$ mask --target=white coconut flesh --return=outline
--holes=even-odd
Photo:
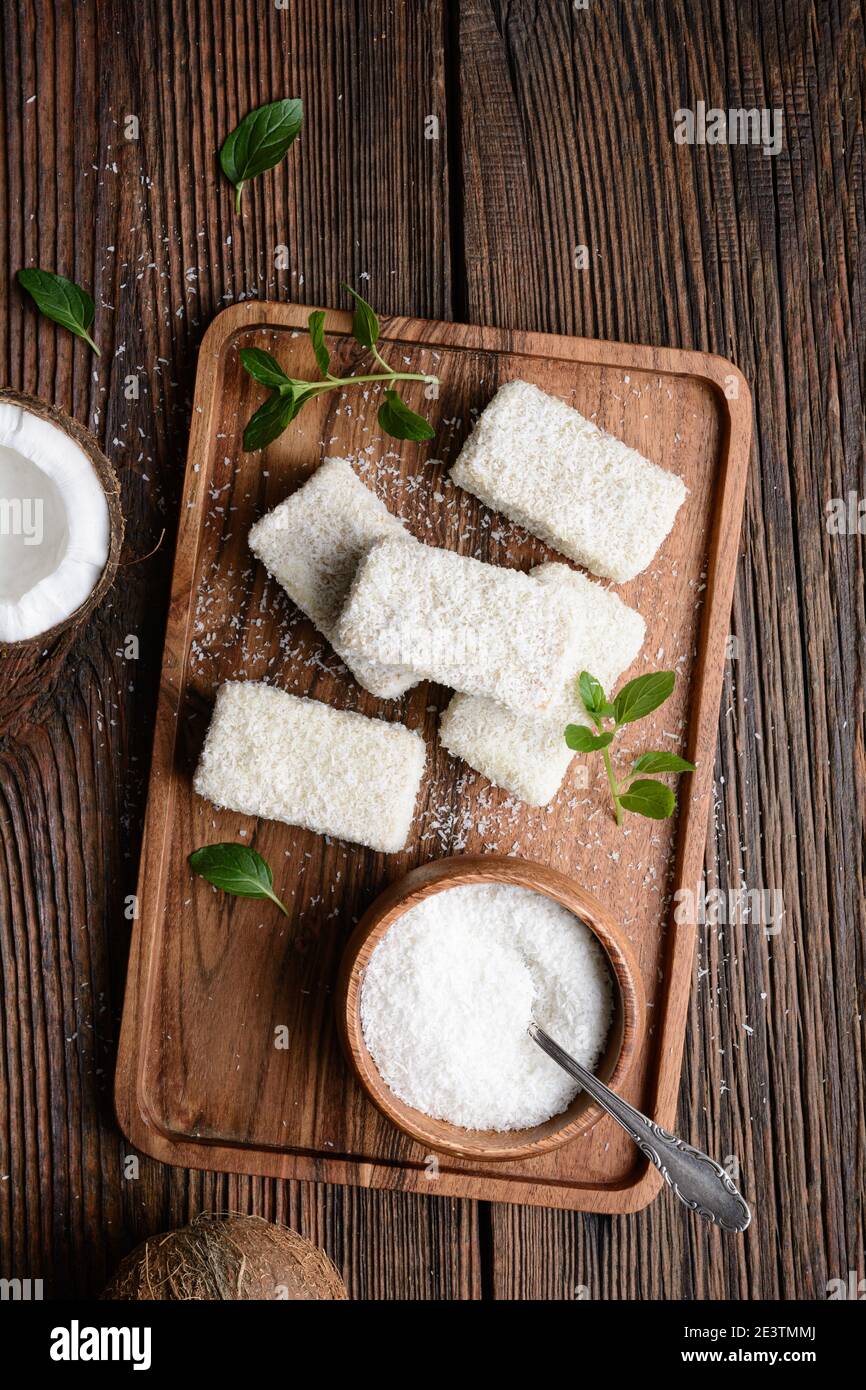
[[[59,427],[9,402],[0,402],[0,642],[13,642],[37,637],[73,615],[95,588],[106,565],[110,544],[110,512],[100,480],[86,452]]]

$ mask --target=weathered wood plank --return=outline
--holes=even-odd
[[[1,1152],[0,1272],[45,1277],[56,1292],[91,1292],[131,1241],[209,1206],[284,1213],[335,1253],[356,1295],[478,1296],[482,1281],[474,1211],[434,1201],[191,1175],[144,1162],[139,1181],[125,1182],[108,1097],[127,943],[122,903],[133,884],[196,342],[225,297],[249,293],[333,303],[340,278],[369,273],[371,297],[384,309],[720,350],[738,361],[755,387],[757,439],[732,629],[738,640],[719,723],[718,804],[707,853],[708,883],[781,889],[787,917],[779,937],[737,927],[704,933],[682,1095],[681,1126],[696,1141],[737,1155],[760,1214],[743,1247],[692,1229],[669,1204],[620,1222],[491,1209],[497,1295],[636,1297],[822,1295],[826,1279],[863,1267],[862,1214],[849,1195],[863,1188],[862,934],[864,785],[863,538],[826,532],[826,500],[865,492],[859,456],[864,348],[863,17],[851,2],[702,6],[662,0],[648,8],[591,0],[588,8],[482,3],[412,5],[297,3],[282,11],[246,3],[53,6],[34,0],[3,9],[2,192],[9,215],[0,226],[3,381],[56,402],[96,429],[120,468],[132,559],[169,532],[156,556],[128,569],[68,662],[52,705],[23,736],[0,747]],[[244,222],[233,219],[213,153],[237,114],[281,88],[306,97],[308,128],[287,166],[248,190]],[[785,153],[672,145],[673,111],[696,101],[785,106]],[[102,364],[33,315],[11,283],[15,268],[37,260],[96,287]],[[459,177],[450,227],[446,135]],[[127,632],[141,639],[138,664],[117,656]],[[123,114],[140,115],[140,142],[122,140]],[[440,142],[417,138],[429,113],[441,119]],[[126,374],[141,374],[140,400],[124,399]],[[591,271],[574,270],[574,246],[589,247]],[[466,287],[448,252],[466,246]],[[290,248],[286,269],[273,266],[278,243]]]
[[[709,1151],[736,1157],[757,1214],[742,1244],[695,1226],[664,1197],[638,1219],[606,1220],[493,1209],[494,1292],[501,1297],[609,1297],[824,1297],[827,1280],[863,1266],[862,1212],[850,1196],[863,1182],[862,904],[864,611],[862,535],[829,536],[824,508],[831,497],[862,496],[863,231],[863,16],[855,5],[688,4],[675,0],[646,7],[591,2],[587,8],[467,0],[460,8],[460,81],[469,315],[472,320],[708,349],[733,357],[754,387],[757,434],[732,627],[737,640],[720,717],[716,810],[706,851],[707,884],[781,892],[785,915],[778,936],[740,923],[702,932],[680,1109],[679,1131]],[[672,141],[674,111],[703,99],[710,105],[784,108],[785,149],[774,159],[748,148],[678,146]],[[589,270],[575,269],[574,247],[589,247]]]
[[[2,199],[11,214],[0,235],[3,381],[56,401],[94,429],[121,476],[130,562],[167,536],[155,556],[129,568],[66,662],[57,690],[38,719],[0,749],[0,970],[6,1005],[0,1028],[0,1150],[5,1155],[0,1193],[0,1274],[43,1277],[49,1294],[93,1293],[122,1252],[145,1235],[181,1223],[198,1210],[225,1207],[283,1218],[326,1245],[358,1297],[475,1298],[481,1289],[475,1208],[471,1204],[189,1174],[142,1161],[138,1178],[124,1178],[125,1147],[111,1115],[110,1086],[128,939],[123,903],[134,887],[170,566],[197,343],[216,311],[241,295],[338,303],[340,279],[364,286],[381,310],[447,316],[451,303],[442,3],[412,5],[306,0],[283,9],[250,1],[128,6],[113,0],[64,7],[28,0],[3,10]],[[289,161],[245,190],[243,218],[235,218],[215,153],[226,133],[251,106],[285,93],[304,97],[308,120]],[[15,269],[31,262],[58,269],[95,290],[101,362],[36,315],[12,283]],[[431,113],[441,120],[440,140],[425,140],[424,120]],[[122,657],[127,633],[140,639],[139,660]],[[127,115],[139,117],[139,140],[124,138]],[[128,376],[139,379],[139,399],[127,399]]]

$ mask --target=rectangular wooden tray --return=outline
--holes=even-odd
[[[608,1119],[550,1155],[519,1163],[477,1165],[441,1157],[437,1165],[368,1104],[340,1055],[331,995],[342,947],[354,923],[380,890],[415,864],[452,853],[502,852],[546,862],[574,875],[616,912],[639,957],[650,1007],[648,1032],[624,1093],[666,1127],[674,1120],[693,959],[694,926],[674,924],[672,899],[679,888],[696,890],[702,871],[721,685],[751,432],[750,392],[738,371],[722,358],[697,353],[407,319],[385,323],[381,348],[388,360],[441,377],[439,399],[425,400],[421,385],[405,394],[437,428],[430,445],[399,444],[377,429],[375,395],[357,388],[311,403],[264,456],[241,451],[241,430],[264,395],[240,368],[237,348],[253,344],[272,350],[291,376],[316,375],[306,328],[309,307],[249,302],[220,313],[202,343],[173,579],[116,1083],[118,1120],[133,1145],[162,1161],[186,1166],[614,1213],[635,1212],[651,1200],[661,1180]],[[658,746],[688,752],[699,771],[681,782],[681,810],[671,823],[629,817],[624,832],[614,822],[598,768],[580,760],[551,808],[526,808],[447,755],[436,740],[437,716],[451,692],[422,684],[398,702],[379,703],[354,683],[324,641],[252,558],[245,541],[251,523],[310,475],[324,456],[346,456],[420,540],[523,569],[557,555],[450,484],[448,471],[475,415],[502,382],[515,376],[535,381],[684,479],[690,491],[672,534],[647,572],[617,590],[648,620],[644,651],[632,670],[674,668],[679,674],[675,695],[628,743],[635,751]],[[401,855],[386,856],[288,827],[218,811],[192,793],[191,778],[218,683],[236,677],[260,679],[347,708],[400,720],[427,736],[428,768],[410,843]],[[292,915],[288,921],[264,903],[221,895],[190,873],[186,855],[200,844],[241,838],[267,857]],[[342,376],[363,368],[347,314],[334,312],[326,325]]]

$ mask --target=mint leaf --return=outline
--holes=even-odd
[[[265,447],[282,434],[288,425],[298,412],[305,397],[298,400],[290,382],[289,389],[282,393],[276,392],[253,414],[244,431],[243,445],[246,452],[253,452]]]
[[[22,288],[31,295],[39,310],[46,317],[64,327],[83,340],[100,356],[100,350],[88,332],[96,314],[93,299],[76,284],[60,275],[37,268],[29,268],[17,271],[17,279]]]
[[[618,724],[630,723],[642,718],[652,712],[667,700],[673,691],[675,682],[675,672],[665,671],[645,675],[628,682],[617,695],[613,704],[614,716]]]
[[[288,910],[273,891],[273,875],[267,861],[253,849],[240,843],[222,842],[197,849],[189,855],[188,861],[192,870],[213,885],[230,894],[257,899],[268,899],[276,904],[285,915],[289,915]]]
[[[565,729],[565,740],[568,747],[574,751],[583,752],[598,751],[608,746],[613,741],[613,732],[594,734],[587,726],[570,724]]]
[[[601,714],[607,706],[607,700],[603,689],[599,681],[587,671],[581,671],[578,683],[580,697],[587,711],[591,714]]]
[[[303,119],[302,101],[295,99],[283,99],[262,106],[250,112],[225,140],[220,151],[220,161],[223,172],[236,189],[236,210],[240,210],[241,193],[246,182],[279,163],[286,154],[300,131]]]
[[[675,810],[676,800],[672,791],[666,784],[650,779],[639,779],[631,784],[627,792],[620,795],[619,802],[624,809],[648,818],[660,820],[669,818]]]
[[[385,389],[385,400],[379,409],[377,417],[379,425],[385,432],[398,439],[402,439],[419,441],[432,438],[435,432],[428,421],[411,410],[394,389]]]
[[[678,773],[696,770],[694,764],[674,754],[666,752],[647,752],[639,757],[634,763],[632,771],[636,773],[646,772],[651,773]]]
[[[242,365],[249,375],[258,382],[274,390],[280,390],[290,386],[290,380],[271,354],[258,348],[242,348],[239,352],[239,357]]]
[[[346,289],[354,298],[356,305],[353,316],[352,331],[353,336],[359,345],[367,349],[374,348],[378,340],[380,332],[379,320],[372,308],[365,299],[347,284],[342,281],[342,288]]]
[[[324,311],[315,311],[310,314],[308,321],[308,329],[318,366],[323,376],[329,376],[330,360],[330,354],[324,338],[324,325],[325,315]]]

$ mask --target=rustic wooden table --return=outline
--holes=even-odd
[[[863,13],[854,0],[706,0],[613,1],[389,0],[214,0],[214,4],[26,1],[3,7],[2,200],[3,383],[52,399],[94,430],[120,473],[130,563],[164,539],[154,556],[131,564],[56,674],[56,684],[0,745],[0,966],[4,996],[0,1058],[0,1276],[43,1277],[48,1294],[93,1293],[133,1242],[210,1207],[259,1212],[298,1227],[330,1251],[356,1298],[825,1298],[828,1280],[863,1274],[864,1061],[863,1057],[864,543],[855,526],[837,535],[827,525],[830,499],[863,499],[862,412],[866,352]],[[366,285],[379,310],[718,351],[738,363],[753,387],[756,429],[719,731],[715,805],[706,852],[707,885],[780,893],[785,915],[775,936],[750,923],[701,929],[679,1113],[679,1131],[715,1154],[736,1156],[756,1214],[746,1239],[720,1238],[663,1197],[638,1217],[611,1219],[349,1189],[189,1173],[143,1160],[136,1180],[112,1114],[111,1087],[145,787],[197,344],[218,309],[249,296],[337,304],[341,278]],[[284,94],[304,97],[307,124],[290,160],[249,187],[239,219],[215,158],[221,139],[249,107]],[[708,105],[782,108],[785,145],[776,158],[750,147],[676,145],[673,113],[704,98]],[[101,360],[36,316],[12,282],[18,267],[52,267],[95,289]],[[139,660],[125,659],[127,635],[139,637]]]

